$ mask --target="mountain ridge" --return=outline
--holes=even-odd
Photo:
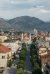
[[[20,16],[22,17],[17,17],[9,20],[5,20],[1,19],[0,21],[1,23],[0,24],[0,28],[11,28],[15,29],[16,31],[20,31],[33,32],[34,27],[35,28],[39,30],[40,32],[40,30],[45,31],[49,31],[50,33],[50,22],[46,22],[39,19],[35,17],[25,16]],[[3,23],[4,23],[4,24],[3,25]],[[5,24],[6,24],[6,25],[5,26]],[[2,27],[2,26],[3,26],[4,27]]]

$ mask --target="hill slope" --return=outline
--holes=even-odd
[[[5,30],[11,28],[11,25],[7,22],[5,22],[7,21],[2,18],[0,18],[0,29],[4,29]]]
[[[37,18],[33,17],[25,16],[20,16],[22,17],[17,17],[7,21],[1,18],[0,19],[0,29],[2,29],[6,30],[7,29],[8,30],[12,28],[16,30],[16,31],[20,31],[33,32],[34,27],[35,28],[39,30],[48,31],[50,32],[50,22],[45,22]]]
[[[10,20],[7,22],[12,25],[10,26],[14,26],[12,27],[15,28],[17,30],[22,31],[33,32],[33,29],[36,28],[39,30],[48,31],[50,31],[50,23],[46,22],[43,21],[37,18],[33,17],[25,16],[20,16],[22,17],[18,17]]]

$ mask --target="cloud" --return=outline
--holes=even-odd
[[[40,12],[43,13],[50,13],[50,10],[40,9]]]
[[[46,6],[38,5],[37,4],[36,8],[44,8]]]
[[[8,19],[15,17],[27,15],[30,16],[34,17],[32,16],[37,17],[44,20],[49,20],[48,16],[49,18],[50,16],[50,0],[0,0],[0,17],[6,18],[10,18]],[[46,17],[46,18],[45,19],[45,17]]]
[[[33,8],[33,7],[29,9],[23,9],[19,10],[19,9],[14,10],[10,10],[9,12],[9,10],[5,10],[4,12],[4,10],[0,11],[0,15],[1,13],[0,17],[7,19],[11,19],[12,18],[22,16],[30,16],[39,18],[45,21],[48,20],[49,20],[50,16],[50,11],[48,10],[41,9],[37,8]],[[4,14],[3,15],[3,13],[4,13]]]
[[[6,0],[8,1],[12,4],[16,4],[25,3],[29,3],[33,1],[31,0]],[[34,1],[36,0],[32,0]]]
[[[35,8],[31,7],[33,8],[29,9],[28,9],[27,13],[28,11],[28,16],[36,17],[40,19],[45,21],[49,21],[50,19],[50,10],[43,9]]]

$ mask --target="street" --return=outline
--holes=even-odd
[[[27,53],[25,66],[24,74],[31,74],[32,73],[31,69],[32,71],[32,68],[30,60],[30,50],[28,45],[27,47]]]
[[[24,74],[31,74],[32,72],[32,68],[30,60],[30,50],[28,45],[27,47],[27,52],[25,65]],[[19,59],[16,59],[13,63],[11,67],[10,68],[8,67],[4,70],[3,74],[16,74],[16,66],[13,66],[13,65],[18,63]]]

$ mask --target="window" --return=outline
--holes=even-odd
[[[2,59],[6,58],[4,57],[6,56],[2,56]]]

